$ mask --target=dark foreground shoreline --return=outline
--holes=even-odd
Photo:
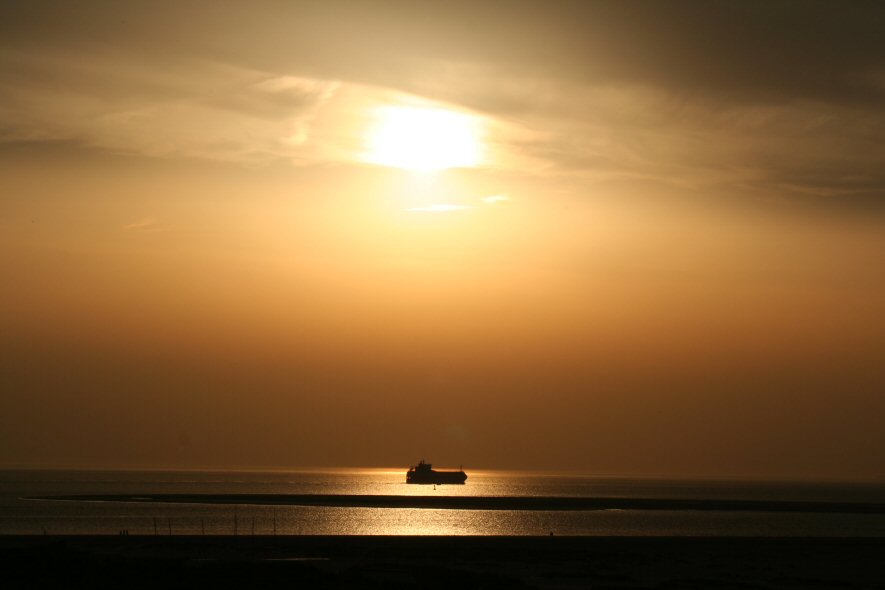
[[[690,510],[870,514],[885,514],[885,504],[864,502],[827,502],[791,501],[628,498],[544,497],[512,497],[424,495],[420,496],[384,495],[200,494],[102,495],[75,495],[31,497],[26,499],[41,500],[172,503],[283,505],[360,508],[409,508],[477,510],[529,510],[552,511],[597,510]]]
[[[236,536],[0,536],[0,563],[6,578],[24,580],[15,587],[168,588],[453,588],[790,588],[885,588],[885,538],[748,538],[634,537],[536,537]]]

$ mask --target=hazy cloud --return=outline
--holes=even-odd
[[[712,187],[805,199],[816,194],[849,203],[885,202],[885,185],[878,170],[885,169],[885,5],[877,2],[737,2],[718,0],[666,2],[556,0],[543,3],[501,0],[433,2],[382,1],[365,3],[333,1],[281,3],[270,1],[213,7],[210,14],[201,2],[92,2],[73,6],[39,2],[5,4],[0,11],[0,137],[7,141],[72,139],[91,147],[165,157],[185,156],[238,161],[285,158],[300,162],[350,159],[361,140],[344,128],[359,118],[358,107],[383,89],[456,104],[484,113],[499,124],[490,137],[496,167],[530,173],[571,176],[582,182],[644,179],[699,191]],[[349,88],[351,99],[320,118],[323,107]]]
[[[90,147],[157,157],[190,157],[242,161],[289,157],[293,144],[303,143],[309,134],[310,121],[320,106],[334,94],[336,83],[234,68],[215,63],[185,61],[172,67],[106,54],[88,56],[28,55],[3,51],[0,62],[6,74],[0,80],[0,141],[47,140],[71,140]]]

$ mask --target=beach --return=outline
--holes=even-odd
[[[294,587],[325,588],[658,588],[885,588],[885,539],[818,538],[522,537],[303,536],[78,536],[0,536],[0,562],[8,578],[24,580],[22,587],[163,588],[271,588]]]
[[[417,487],[404,484],[402,473],[341,471],[320,473],[214,472],[44,472],[0,472],[0,563],[9,579],[26,580],[21,587],[156,588],[528,588],[551,589],[594,588],[742,588],[746,589],[885,588],[885,490],[879,485],[763,482],[630,480],[477,473],[467,486]]]

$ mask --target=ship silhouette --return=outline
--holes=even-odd
[[[406,475],[406,482],[410,484],[464,484],[467,478],[466,473],[461,469],[458,471],[437,471],[432,469],[432,465],[426,462],[422,459],[417,465],[410,467]]]

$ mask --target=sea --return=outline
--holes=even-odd
[[[441,535],[698,536],[885,537],[885,514],[805,513],[702,510],[585,510],[577,511],[485,510],[200,504],[34,499],[38,497],[76,495],[227,494],[293,494],[499,496],[813,501],[885,503],[885,483],[677,479],[582,476],[567,474],[467,470],[470,477],[465,485],[406,485],[404,469],[320,469],[301,471],[120,471],[0,470],[0,535]]]

